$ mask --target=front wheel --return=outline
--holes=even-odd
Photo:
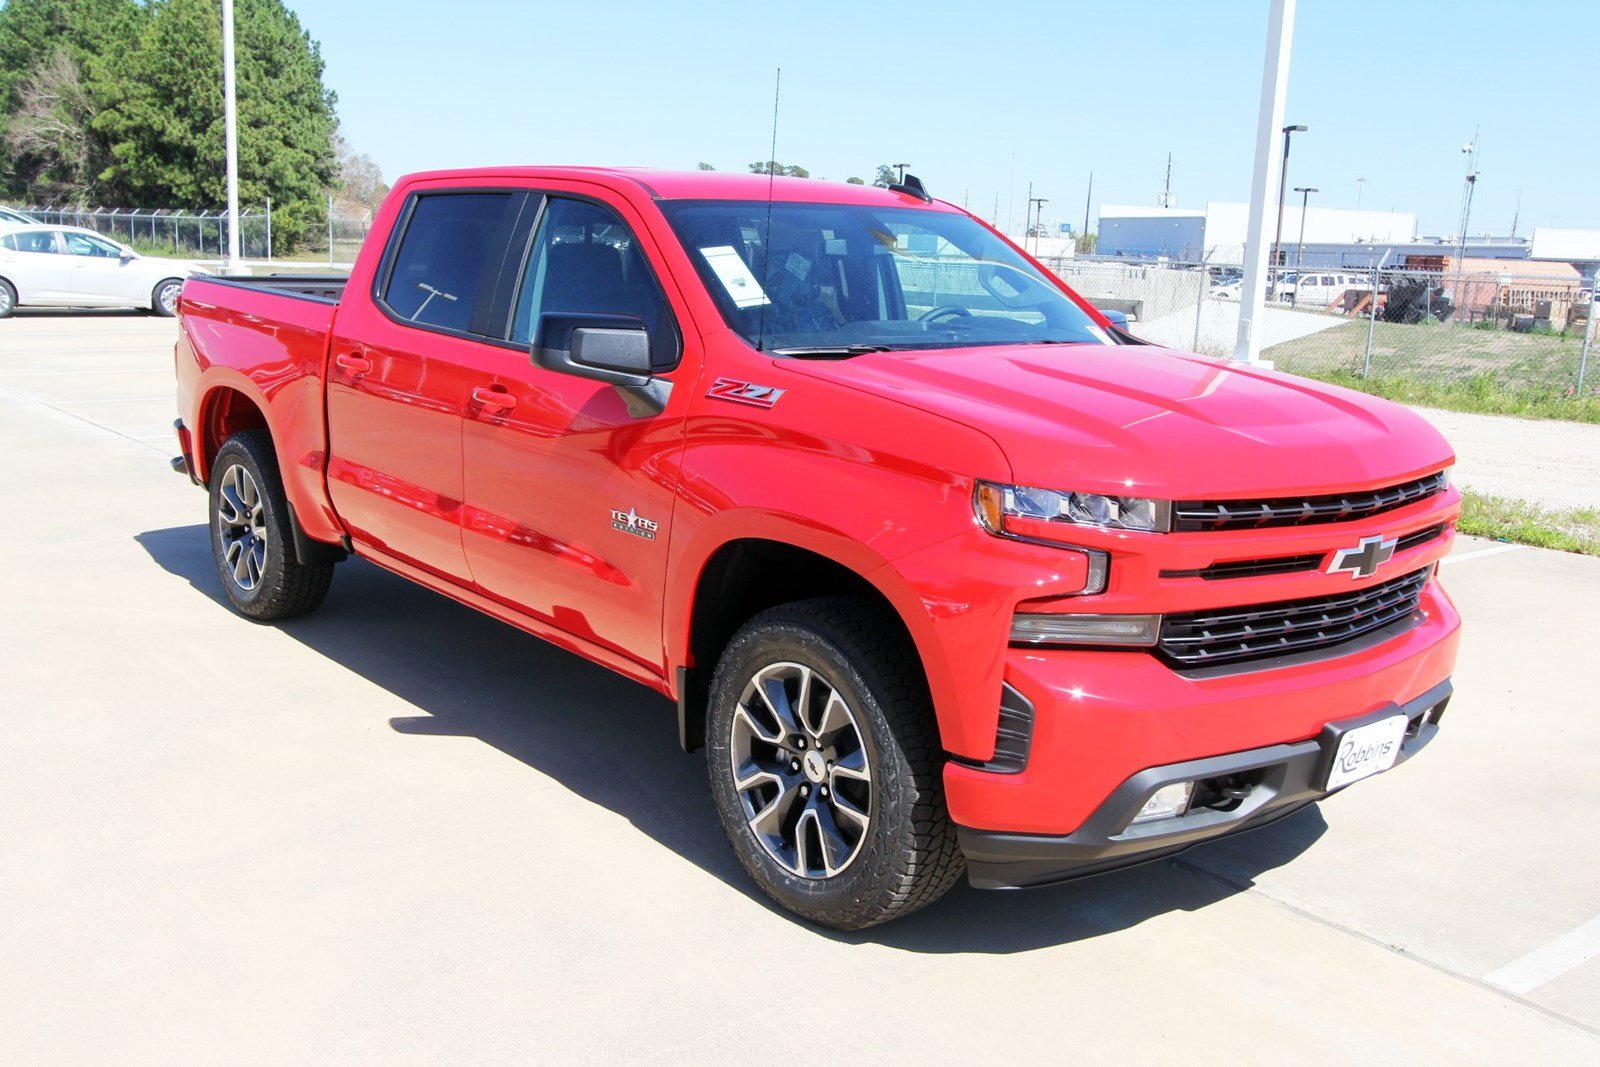
[[[270,437],[264,430],[236,432],[224,442],[212,464],[210,486],[211,537],[214,560],[226,594],[235,609],[250,618],[265,621],[288,618],[309,612],[319,606],[331,583],[333,564],[304,565],[296,558],[289,510]]]
[[[909,913],[940,898],[961,874],[963,864],[942,794],[942,758],[926,684],[915,651],[897,621],[873,603],[851,598],[828,598],[783,605],[756,616],[731,640],[716,669],[708,711],[707,759],[713,797],[727,835],[744,868],[767,895],[797,915],[840,930],[862,929]]]
[[[6,281],[0,278],[0,318],[5,318],[11,316],[17,305],[17,295],[15,289]]]
[[[174,317],[177,313],[184,279],[170,278],[158,283],[152,293],[152,310],[155,314],[165,317]]]

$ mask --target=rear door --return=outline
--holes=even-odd
[[[677,485],[675,473],[697,354],[684,348],[698,342],[678,325],[645,228],[624,200],[565,194],[550,185],[510,308],[508,334],[516,349],[475,352],[472,397],[463,426],[467,505],[464,525],[467,558],[480,590],[498,600],[658,670],[663,670],[662,609],[669,534]],[[555,313],[617,316],[642,321],[651,332],[655,378],[675,383],[664,412],[635,416],[614,386],[534,365],[528,346],[538,335],[540,316]]]
[[[462,420],[481,360],[505,353],[505,342],[486,327],[501,281],[504,256],[529,197],[521,190],[442,188],[413,193],[399,218],[369,298],[377,313],[336,316],[326,390],[329,431],[328,483],[331,501],[356,542],[459,583],[471,583],[462,543]],[[365,294],[346,294],[345,302],[368,299]]]
[[[5,274],[17,288],[20,304],[69,304],[71,297],[72,263],[63,252],[56,230],[39,228],[19,230],[5,234],[0,240],[0,261],[4,261]]]
[[[71,283],[74,304],[81,306],[132,306],[148,302],[151,294],[144,284],[144,276],[135,259],[123,260],[121,247],[100,236],[72,231],[63,231],[61,237],[72,268]]]

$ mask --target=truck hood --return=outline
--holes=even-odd
[[[1430,424],[1405,408],[1371,396],[1293,376],[1148,346],[1029,345],[913,352],[872,353],[839,362],[795,361],[786,365],[799,373],[858,388],[950,419],[990,435],[1006,454],[1016,484],[1174,499],[1338,492],[1406,480],[1438,469],[1453,461],[1453,450]]]

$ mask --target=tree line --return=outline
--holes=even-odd
[[[0,194],[18,202],[120,208],[221,209],[226,203],[220,0],[8,0],[0,10]],[[323,84],[321,48],[280,0],[235,0],[235,41],[240,201],[248,207],[273,202],[274,244],[290,250],[324,225],[328,194],[344,201],[346,210],[371,210],[388,190],[374,162],[352,152],[339,136],[335,94]]]
[[[775,160],[751,162],[748,166],[749,172],[757,174],[767,174],[805,178],[813,177],[808,168],[798,164],[783,164]],[[860,185],[870,184],[880,188],[887,188],[898,180],[896,169],[890,164],[879,164],[876,169],[874,177],[870,183],[858,176],[852,176],[845,179],[846,183]],[[699,170],[711,171],[716,169],[711,163],[702,162],[697,165]]]

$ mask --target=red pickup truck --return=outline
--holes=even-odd
[[[416,174],[396,185],[348,279],[204,278],[186,283],[177,353],[179,469],[209,488],[210,537],[223,588],[240,613],[264,621],[315,609],[339,560],[353,553],[675,697],[684,749],[706,748],[711,794],[733,848],[755,883],[793,913],[843,930],[864,927],[928,905],[965,872],[978,887],[1035,886],[1146,860],[1276,819],[1411,756],[1434,737],[1449,695],[1460,620],[1434,574],[1460,514],[1447,442],[1413,413],[1363,394],[1139,343],[977,217],[931,197],[914,177],[890,190],[766,176],[587,168],[510,168]]]

